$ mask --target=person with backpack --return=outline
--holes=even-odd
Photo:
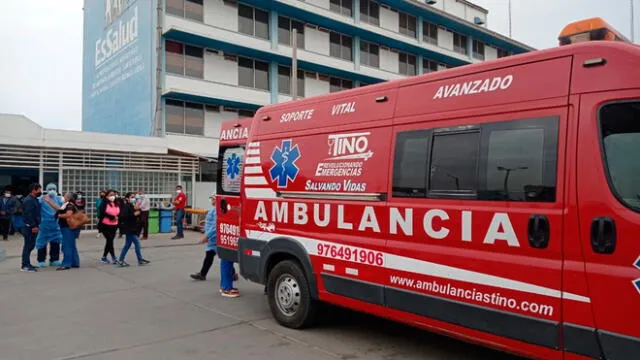
[[[121,209],[120,216],[120,228],[125,236],[125,243],[117,263],[117,267],[127,267],[130,265],[125,262],[126,255],[132,244],[134,245],[139,267],[151,263],[142,257],[141,244],[138,235],[138,217],[140,214],[140,209],[136,205],[136,194],[132,192],[128,192],[125,196]]]

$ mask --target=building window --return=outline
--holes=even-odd
[[[411,76],[416,75],[416,56],[407,53],[399,52],[399,73],[404,75]]]
[[[166,70],[168,73],[199,78],[204,78],[204,69],[203,48],[184,44],[168,40],[165,42],[166,54]]]
[[[473,57],[480,60],[484,60],[485,58],[485,44],[482,42],[474,39],[472,43],[473,51]]]
[[[454,51],[458,53],[466,55],[468,54],[467,49],[467,36],[459,34],[454,32]]]
[[[416,38],[416,27],[417,29],[416,21],[416,17],[405,13],[400,12],[399,15],[399,28],[401,33],[410,37]]]
[[[353,4],[352,0],[330,0],[330,10],[334,12],[348,17],[352,17],[352,14]]]
[[[330,91],[331,93],[354,88],[353,87],[353,81],[344,79],[332,77],[330,79]]]
[[[423,73],[427,73],[434,72],[438,71],[438,62],[428,59],[424,58],[426,59],[423,59]]]
[[[167,133],[195,135],[204,136],[204,105],[202,104],[179,101],[177,100],[167,99],[165,103],[165,114],[166,124],[165,129]]]
[[[361,47],[360,45],[361,53],[361,64],[377,68],[379,67],[379,46],[376,44],[361,40]]]
[[[379,15],[379,5],[376,1],[370,0],[360,0],[360,20],[370,24],[379,26],[380,22]]]
[[[269,91],[269,82],[268,63],[248,58],[238,57],[238,82],[240,86],[249,87]]]
[[[204,13],[203,6],[203,0],[166,0],[166,12],[170,14],[202,22]]]
[[[286,17],[280,16],[278,20],[278,40],[280,44],[291,46],[292,34],[293,29],[297,29],[297,36],[296,36],[298,48],[304,48],[305,43],[304,40],[304,23],[299,21],[290,19]]]
[[[508,50],[507,52],[506,50],[499,48],[497,48],[497,57],[500,58],[506,57],[509,56]]]
[[[353,56],[352,51],[352,39],[350,36],[341,34],[334,32],[330,32],[330,54],[332,57],[341,58],[345,60],[352,61]]]
[[[239,32],[260,38],[269,39],[269,19],[268,12],[242,4],[238,4],[238,8],[239,24],[238,22]]]
[[[424,21],[423,24],[423,41],[434,45],[437,45],[438,41],[438,29],[437,25]]]
[[[278,79],[279,93],[282,94],[291,95],[291,68],[289,67],[280,65],[278,68]],[[297,97],[304,97],[304,85],[305,87],[304,78],[304,71],[299,69],[297,71]]]

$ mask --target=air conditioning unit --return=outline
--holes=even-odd
[[[437,0],[426,0],[426,2],[425,0],[426,4],[431,5],[433,5],[437,3]]]
[[[474,19],[474,23],[477,25],[483,25],[485,23],[484,20],[479,17],[475,17]]]

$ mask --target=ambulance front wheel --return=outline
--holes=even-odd
[[[277,322],[283,326],[296,329],[303,328],[311,325],[313,321],[317,305],[315,301],[311,298],[308,282],[301,267],[294,261],[286,260],[277,264],[272,270],[269,275],[267,283],[268,299],[270,308],[273,315]]]

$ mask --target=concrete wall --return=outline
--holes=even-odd
[[[453,32],[443,28],[438,28],[438,46],[443,48],[449,50],[453,51],[454,47],[454,41],[453,43],[454,37]]]
[[[395,32],[399,32],[399,16],[398,12],[390,10],[381,6],[380,7],[380,27]]]
[[[497,50],[496,48],[491,46],[485,45],[485,60],[490,60],[497,59]]]
[[[309,51],[328,56],[330,55],[330,36],[328,32],[321,31],[315,27],[305,26],[305,49]]]
[[[221,52],[217,53],[213,51],[205,51],[204,60],[204,76],[205,80],[234,85],[238,85],[238,65],[237,61],[233,61],[226,59]]]
[[[207,110],[205,113],[204,136],[218,139],[220,136],[220,130],[222,122],[238,118],[239,114],[235,112],[219,111],[211,111]]]
[[[305,0],[307,3],[320,7],[324,9],[330,9],[330,0]]]
[[[398,53],[393,52],[389,50],[381,48],[379,52],[380,64],[380,69],[386,71],[394,73],[399,73],[399,64]]]
[[[329,81],[320,80],[305,76],[305,97],[309,97],[326,94],[330,92],[330,85]]]

